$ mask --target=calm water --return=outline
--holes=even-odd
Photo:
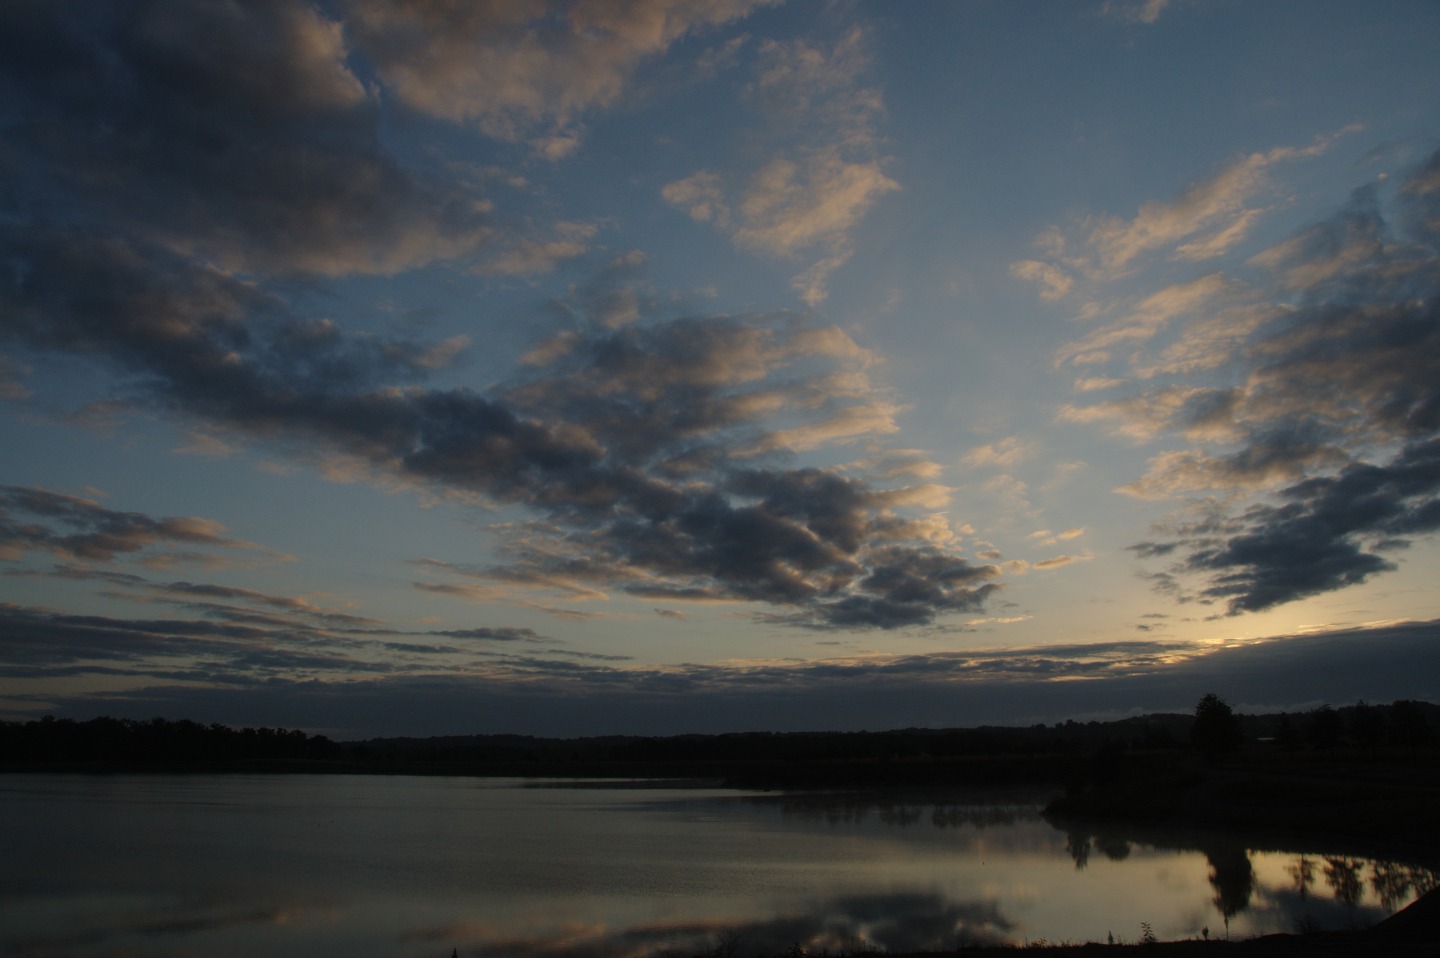
[[[1374,923],[1436,883],[1436,872],[1395,862],[1252,850],[1223,840],[1152,833],[1066,834],[1040,819],[1036,805],[965,800],[895,803],[726,791],[575,787],[536,788],[514,780],[304,776],[0,776],[0,954],[11,956],[336,956],[541,956],[598,958],[712,952],[728,958],[782,950],[941,949],[968,942],[1138,939],[1145,921],[1161,939],[1227,931],[1233,936]]]

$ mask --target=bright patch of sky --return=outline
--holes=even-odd
[[[377,0],[230,5],[156,0],[139,4],[19,3],[0,9],[0,449],[0,709],[6,716],[123,714],[308,727],[333,733],[682,731],[1024,721],[1188,707],[1235,661],[1229,696],[1254,707],[1440,695],[1416,664],[1434,645],[1440,492],[1440,14],[1432,3],[1081,2],[1009,3],[532,2],[450,7]]]

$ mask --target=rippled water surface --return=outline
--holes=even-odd
[[[1251,934],[1372,924],[1435,885],[1436,872],[1403,862],[1250,848],[1221,836],[1148,832],[1066,833],[1042,820],[1035,802],[951,795],[912,800],[624,787],[542,787],[514,780],[346,776],[17,776],[0,776],[0,954],[22,956],[437,956],[596,956],[711,953],[727,958],[789,950],[940,949],[973,942],[1137,940],[1145,923],[1160,938]]]

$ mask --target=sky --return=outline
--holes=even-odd
[[[1102,0],[949,2],[220,0],[10,0],[0,18],[0,718],[158,716],[358,737],[506,732],[559,736],[1016,724],[1187,710],[1208,690],[1247,712],[1440,695],[1440,7],[1429,0]]]

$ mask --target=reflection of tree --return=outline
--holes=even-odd
[[[1071,831],[1067,833],[1066,849],[1073,861],[1077,870],[1082,870],[1087,866],[1091,847],[1090,837],[1085,831]]]
[[[937,805],[932,809],[931,820],[933,825],[938,828],[970,826],[977,828],[984,828],[988,826],[1010,826],[1015,824],[1021,819],[1020,810],[1014,807],[1004,806],[947,806]],[[1035,817],[1033,813],[1028,817]]]
[[[1324,873],[1326,881],[1334,893],[1336,900],[1340,901],[1351,911],[1362,898],[1364,886],[1362,875],[1364,864],[1362,860],[1346,857],[1327,857],[1325,859]]]
[[[1215,891],[1212,901],[1223,916],[1227,932],[1230,918],[1248,908],[1255,883],[1253,868],[1246,849],[1239,846],[1225,846],[1203,850],[1210,867],[1209,881]]]
[[[1313,885],[1314,879],[1315,862],[1301,854],[1293,864],[1287,866],[1286,870],[1290,875],[1300,899],[1303,903],[1307,899],[1310,886]]]
[[[917,804],[876,801],[872,799],[835,796],[808,796],[797,798],[787,798],[779,803],[781,814],[790,817],[825,822],[831,825],[860,824],[872,816],[886,825],[911,826],[924,821],[928,808],[930,824],[940,829],[970,827],[978,829],[995,826],[1011,826],[1020,821],[1038,818],[1038,813],[1032,809],[1016,806]]]
[[[1095,847],[1110,860],[1118,862],[1127,859],[1131,852],[1131,846],[1129,842],[1122,838],[1112,835],[1100,835],[1095,838]]]
[[[1440,870],[1424,866],[1415,865],[1409,868],[1410,879],[1418,897],[1440,888]]]
[[[1374,861],[1371,865],[1371,886],[1384,908],[1390,912],[1396,911],[1409,892],[1412,884],[1410,869],[1398,863]]]
[[[914,806],[882,806],[877,811],[877,816],[879,820],[887,824],[894,825],[909,826],[918,823],[922,816],[922,809]]]

